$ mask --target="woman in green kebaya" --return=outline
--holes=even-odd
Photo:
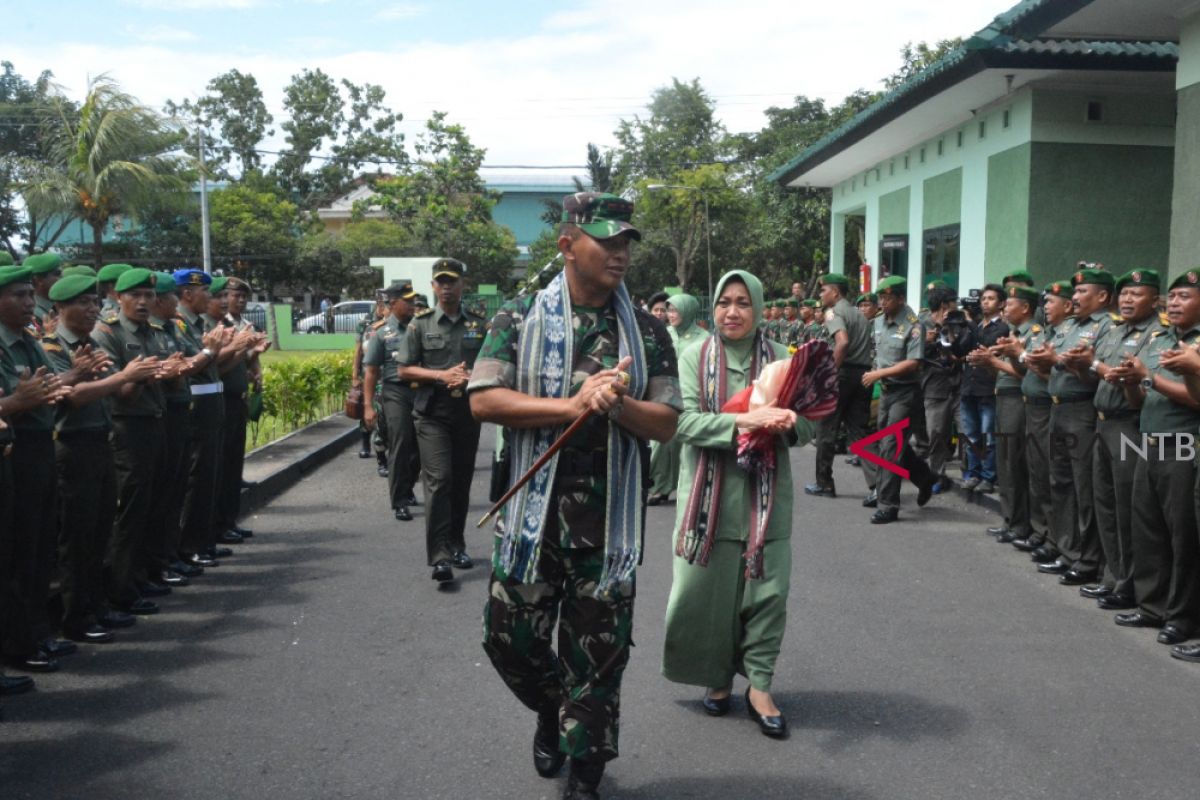
[[[697,324],[700,309],[699,302],[689,294],[677,294],[667,300],[666,315],[668,326],[677,358],[695,342],[705,338],[707,332]],[[668,501],[671,493],[675,491],[679,470],[680,440],[676,438],[664,443],[651,442],[650,476],[652,481],[647,502],[651,505],[660,505]]]

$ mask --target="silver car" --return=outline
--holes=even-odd
[[[343,301],[334,305],[327,311],[309,315],[299,320],[295,325],[295,331],[302,333],[355,333],[359,323],[372,314],[375,304],[372,300]]]

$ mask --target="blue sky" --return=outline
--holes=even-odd
[[[898,65],[898,51],[905,42],[971,34],[1011,4],[1011,0],[862,0],[846,4],[761,0],[577,0],[572,3],[391,0],[45,0],[0,0],[5,29],[0,55],[28,77],[50,68],[68,95],[82,96],[88,77],[105,71],[149,105],[200,95],[210,78],[233,67],[255,74],[276,117],[288,78],[302,69],[320,67],[334,77],[380,84],[388,91],[388,104],[405,115],[404,129],[411,139],[434,109],[447,111],[488,153],[489,164],[581,164],[587,143],[611,144],[617,122],[642,111],[651,91],[671,80],[698,78],[717,102],[717,113],[731,131],[755,130],[763,124],[762,110],[771,105],[788,105],[795,94],[822,97],[834,103],[858,87],[873,88]]]

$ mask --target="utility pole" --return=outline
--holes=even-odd
[[[203,269],[205,273],[212,274],[209,213],[208,205],[204,129],[198,126],[200,177],[200,198],[202,222],[202,253]]]

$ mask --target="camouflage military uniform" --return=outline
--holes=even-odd
[[[496,669],[519,700],[535,711],[559,708],[561,750],[575,757],[601,762],[617,757],[620,683],[632,643],[633,585],[603,601],[592,596],[604,567],[606,475],[608,420],[594,419],[585,424],[561,452],[538,567],[541,580],[527,585],[504,574],[499,566],[497,537],[487,606],[484,615],[483,645]],[[495,317],[473,372],[470,391],[494,387],[515,388],[519,331],[535,298],[531,296],[505,305]],[[572,393],[576,392],[589,375],[615,366],[618,359],[616,315],[611,306],[601,311],[574,306],[573,310],[574,342]],[[682,409],[675,354],[666,328],[646,312],[635,311],[646,354],[648,385],[644,399]],[[561,616],[559,653],[552,651],[552,636]]]

